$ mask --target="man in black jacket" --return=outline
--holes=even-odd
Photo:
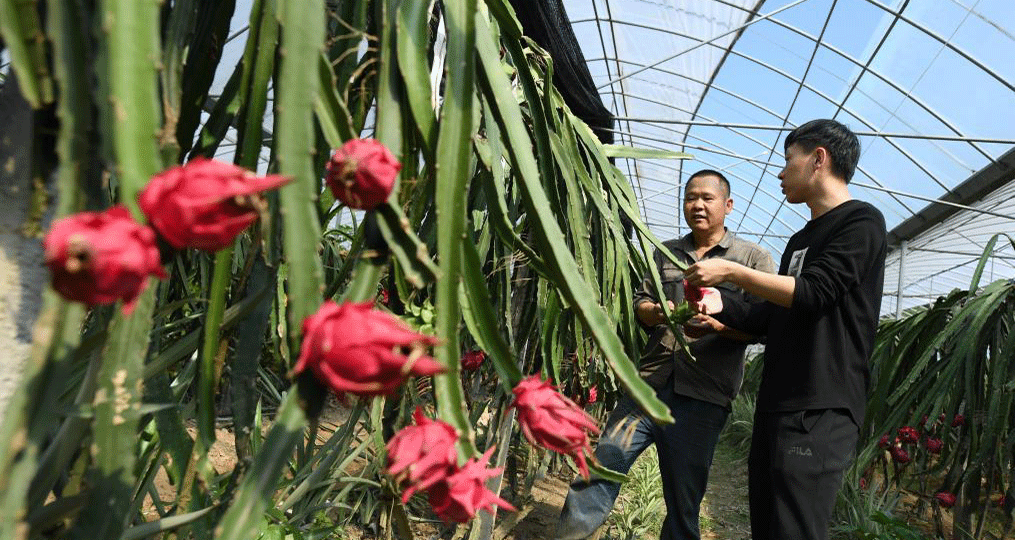
[[[852,199],[848,187],[860,154],[859,140],[848,128],[833,120],[813,120],[794,129],[784,142],[786,165],[779,175],[782,190],[789,203],[806,203],[812,219],[788,241],[778,274],[765,274],[726,260],[712,259],[690,266],[685,273],[690,284],[705,286],[729,282],[766,301],[751,305],[723,294],[724,306],[717,320],[748,333],[767,336],[764,368],[759,392],[749,464],[749,488],[753,540],[825,540],[828,536],[828,525],[843,472],[854,455],[869,382],[868,363],[872,352],[881,304],[887,243],[883,214],[868,203]]]

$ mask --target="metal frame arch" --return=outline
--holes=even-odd
[[[808,34],[804,31],[773,18],[769,20],[817,43],[821,47],[840,56],[861,68],[862,72],[870,73],[887,84],[894,90],[900,93],[904,99],[909,100],[961,137],[962,132],[929,106],[908,92],[876,70],[871,69],[857,59]],[[842,100],[834,99],[817,89],[778,67],[745,53],[730,49],[728,53],[746,60],[762,67],[796,84],[803,84],[803,87],[829,102],[837,108],[833,117],[838,115],[841,110],[861,120],[867,128],[874,129],[874,125],[845,106],[846,97]],[[712,81],[706,82],[670,72],[655,66],[655,70],[674,75],[704,85],[704,90],[699,101],[699,107],[709,90],[713,88],[724,93],[745,99],[741,96],[735,95],[716,85]],[[699,38],[678,32],[639,23],[624,21],[616,21],[617,23],[660,32],[695,41],[701,41]],[[950,157],[955,163],[964,168],[973,169],[947,149],[935,144],[940,151]],[[860,80],[860,75],[851,83],[833,73],[825,71],[849,85],[850,91],[847,96],[852,94]],[[963,138],[968,143],[987,159],[993,161],[992,157],[972,140]],[[924,169],[915,159],[893,142],[888,142],[897,150],[903,153],[922,170]],[[783,117],[748,100],[746,101],[777,118]],[[860,93],[878,105],[878,101],[861,90]],[[624,62],[641,67],[646,66],[625,59]],[[938,182],[945,191],[950,188]],[[712,43],[706,43],[716,48],[722,48]],[[921,139],[918,135],[912,138]],[[928,173],[936,181],[936,177]],[[697,115],[692,114],[692,120]],[[908,122],[902,122],[908,126]],[[580,20],[584,22],[591,20]]]
[[[712,85],[715,90],[741,101],[773,116],[779,118],[779,114],[756,102],[729,90],[717,85]],[[937,183],[943,189],[947,192],[949,188],[943,184],[918,161],[907,152],[888,141],[915,165]],[[656,67],[652,69],[697,83],[702,83],[692,77]],[[823,93],[805,84],[804,87],[813,92],[833,105],[838,104]],[[860,115],[849,109],[845,110],[869,127],[873,126]],[[864,169],[858,166],[858,170],[872,180],[879,183],[875,176],[870,174]],[[896,199],[899,204],[914,213],[916,212],[901,200]],[[638,63],[626,60],[621,60],[622,62],[634,65],[639,65]],[[794,77],[781,73],[792,81],[797,82]],[[666,87],[665,83],[653,82]],[[766,149],[773,146],[765,144]],[[767,160],[760,163],[769,163]]]
[[[826,42],[820,41],[815,37],[805,31],[774,17],[770,17],[766,20],[817,43],[825,49],[838,55],[861,69],[861,72],[850,85],[851,90],[855,88],[864,73],[870,73],[932,116],[953,132],[961,136],[962,132],[940,113],[909,92],[903,89],[900,85],[878,70],[871,69],[868,64],[873,61],[873,57],[867,62],[863,62],[849,54]],[[615,21],[616,23],[667,33],[695,41],[700,41],[699,45],[707,44],[717,48],[725,48],[713,43],[717,38],[703,41],[696,37],[666,29],[629,21]],[[729,50],[730,53],[756,63],[794,81],[794,78],[781,70],[764,62],[732,49],[734,42]],[[966,141],[987,159],[993,161],[992,156],[972,141]],[[846,98],[840,101],[825,97],[833,104],[844,109]],[[714,0],[714,1],[745,11],[742,7],[731,3]],[[890,25],[882,37],[882,41],[886,39],[894,25]],[[907,19],[903,18],[906,22],[923,31],[922,25],[917,25]],[[706,85],[701,100],[714,85]],[[591,22],[591,19],[580,19],[572,22]],[[658,63],[663,63],[684,53],[679,54]],[[960,161],[949,153],[950,157],[961,163]],[[812,87],[807,89],[817,92]],[[696,81],[702,84],[707,84],[702,81]],[[889,10],[889,14],[897,14]],[[640,65],[633,62],[627,62],[636,65]],[[944,38],[936,37],[939,41]],[[689,52],[695,48],[684,51]],[[872,0],[864,0],[872,3]]]

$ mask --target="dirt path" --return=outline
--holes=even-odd
[[[747,488],[746,460],[738,459],[731,450],[720,443],[712,466],[709,485],[701,510],[702,540],[750,540]],[[531,502],[522,506],[517,513],[499,512],[494,536],[495,540],[544,540],[550,537],[555,528],[568,488],[569,478],[549,476],[534,481]],[[232,445],[232,433],[225,429],[216,429],[217,441],[209,455],[213,465],[219,471],[229,471],[235,462],[235,450]],[[454,538],[454,529],[418,522],[414,527],[416,539]],[[162,500],[173,500],[175,490],[168,482],[163,470],[154,482]],[[345,419],[342,408],[332,407],[322,419],[330,426],[340,425]],[[616,528],[608,530],[603,529],[598,540],[626,540]],[[347,531],[349,539],[376,538],[357,527],[350,527]],[[148,519],[157,517],[151,500],[147,498],[144,510]],[[654,461],[648,461],[649,466],[658,470]],[[642,459],[650,458],[654,459],[654,455],[644,455]],[[643,463],[639,460],[636,469]]]
[[[736,458],[730,449],[720,445],[717,451],[710,474],[709,486],[701,510],[702,540],[747,540],[751,539],[748,504],[746,460]],[[568,487],[567,481],[561,479],[549,477],[536,481],[532,493],[534,502],[521,510],[525,515],[504,539],[509,540],[541,540],[549,538],[556,524]],[[614,540],[615,536],[603,534],[599,540]],[[500,514],[502,523],[508,518],[508,514]]]
[[[532,489],[533,503],[527,508],[522,508],[521,512],[527,512],[524,518],[503,538],[514,540],[544,540],[548,538],[555,528],[568,488],[568,484],[565,480],[553,477],[548,477],[536,481]],[[498,514],[502,520],[507,518],[507,514]]]
[[[701,519],[702,539],[717,540],[746,540],[751,538],[747,486],[747,471],[746,460],[733,455],[731,450],[720,444],[713,462],[710,474],[709,484],[701,511]]]

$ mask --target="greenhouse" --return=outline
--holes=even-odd
[[[0,220],[0,344],[8,350],[0,380],[0,538],[634,539],[641,538],[1001,539],[1015,537],[1015,97],[1015,8],[1009,0],[32,0],[0,0]]]

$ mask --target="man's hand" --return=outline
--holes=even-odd
[[[714,318],[708,315],[698,314],[687,321],[683,326],[683,330],[686,335],[691,338],[699,338],[712,333],[720,333],[726,329],[726,326]]]
[[[687,282],[692,285],[699,286],[713,286],[723,282],[730,281],[732,276],[738,269],[743,267],[737,263],[723,259],[713,258],[698,262],[688,267],[684,272]]]
[[[793,276],[774,274],[753,269],[728,260],[713,258],[698,262],[688,267],[684,272],[686,281],[691,285],[702,286],[709,286],[724,282],[728,282],[738,286],[750,294],[780,306],[788,308],[792,307],[796,286],[797,278]]]
[[[707,315],[699,314],[687,321],[683,326],[683,330],[686,335],[691,338],[699,338],[709,334],[715,333],[727,338],[747,342],[752,342],[757,341],[755,337],[734,328],[727,326],[714,318]]]
[[[716,314],[722,311],[723,307],[722,298],[720,292],[715,287],[702,287],[703,296],[701,300],[695,302],[687,301],[691,308],[697,313],[707,315]]]
[[[646,301],[637,305],[636,314],[640,321],[647,326],[653,326],[661,324],[665,324],[666,320],[661,304]],[[676,305],[671,301],[667,301],[670,311],[674,310]]]

